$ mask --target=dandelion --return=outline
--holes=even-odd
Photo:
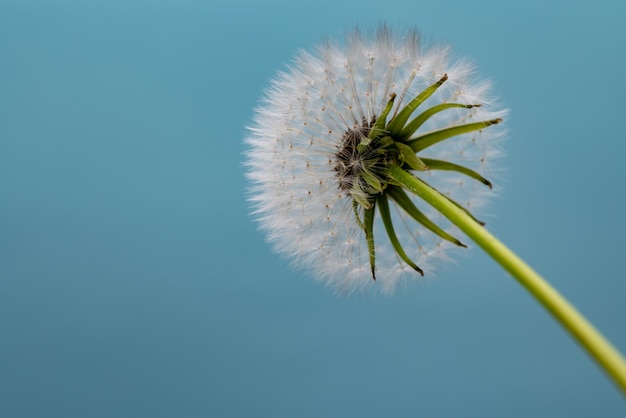
[[[435,260],[447,260],[447,254],[452,247],[466,246],[457,238],[459,231],[435,210],[406,189],[389,171],[395,166],[425,181],[471,212],[485,204],[491,184],[481,173],[493,171],[491,164],[499,156],[497,141],[503,130],[486,127],[498,124],[506,112],[496,109],[489,93],[489,82],[474,80],[472,65],[465,61],[451,61],[448,47],[441,45],[423,49],[416,31],[398,34],[382,26],[372,37],[355,30],[342,43],[326,42],[318,46],[313,53],[301,52],[288,70],[277,76],[259,108],[247,139],[250,148],[247,154],[248,175],[253,183],[250,195],[260,224],[277,251],[343,293],[373,287],[389,293],[400,283],[431,271]]]
[[[448,47],[438,45],[423,50],[414,30],[399,35],[382,26],[372,37],[355,30],[341,43],[327,41],[311,52],[301,52],[287,71],[278,74],[257,110],[247,138],[246,170],[252,185],[249,190],[255,216],[275,249],[300,267],[310,270],[315,277],[346,293],[374,287],[389,293],[402,283],[432,271],[433,260],[446,260],[451,247],[466,247],[458,238],[462,231],[525,287],[566,329],[626,393],[626,360],[577,310],[528,265],[494,237],[474,215],[486,201],[492,185],[485,175],[493,172],[492,162],[499,157],[497,143],[503,132],[499,124],[506,111],[497,108],[489,93],[489,84],[475,79],[469,62],[450,59]]]

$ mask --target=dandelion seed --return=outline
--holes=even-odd
[[[252,184],[249,190],[256,218],[277,252],[284,255],[296,266],[310,270],[314,276],[342,292],[353,292],[375,287],[385,293],[393,291],[398,285],[432,271],[436,260],[447,260],[451,248],[466,246],[457,238],[459,231],[436,211],[412,193],[393,173],[393,168],[401,169],[422,180],[450,198],[458,207],[479,210],[485,203],[492,184],[483,175],[493,171],[491,164],[499,155],[496,144],[503,131],[496,126],[506,112],[496,109],[489,93],[489,83],[475,80],[472,67],[467,61],[451,61],[447,46],[436,45],[424,50],[415,31],[396,33],[384,26],[369,34],[355,29],[341,42],[326,41],[311,52],[300,52],[288,70],[277,75],[258,108],[247,138],[247,175]]]

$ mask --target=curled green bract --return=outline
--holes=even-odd
[[[410,119],[418,109],[449,77],[445,75],[429,86],[404,106],[390,116],[397,95],[393,92],[382,112],[370,121],[364,120],[359,128],[346,131],[337,158],[336,170],[340,179],[340,187],[352,197],[354,214],[357,224],[364,232],[367,244],[372,278],[376,280],[376,256],[374,240],[374,217],[378,211],[392,247],[399,259],[423,276],[423,270],[408,256],[395,232],[388,199],[392,199],[410,218],[437,236],[458,246],[466,247],[463,243],[445,231],[423,213],[406,193],[414,193],[404,177],[391,174],[399,169],[414,177],[416,172],[431,170],[455,171],[492,188],[491,182],[474,170],[456,163],[437,159],[419,157],[419,153],[429,147],[454,137],[483,129],[501,122],[500,118],[461,124],[423,133],[418,130],[429,118],[448,109],[460,108],[469,109],[481,104],[440,103],[432,106]],[[481,225],[469,211],[449,197],[443,196]]]

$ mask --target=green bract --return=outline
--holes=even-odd
[[[372,276],[375,280],[376,267],[373,225],[377,207],[390,242],[399,258],[423,276],[423,271],[408,257],[395,233],[388,202],[389,197],[414,220],[438,236],[459,246],[466,247],[463,243],[440,228],[417,208],[405,191],[412,191],[405,175],[398,175],[399,170],[409,174],[416,171],[437,170],[455,171],[481,182],[491,188],[491,183],[478,173],[471,169],[451,162],[419,157],[420,152],[437,143],[456,136],[480,130],[502,122],[500,118],[458,125],[424,133],[418,133],[419,128],[432,116],[447,109],[458,108],[470,109],[481,104],[443,103],[430,107],[409,121],[414,112],[427,99],[449,78],[445,74],[441,79],[428,87],[393,115],[389,116],[396,97],[395,93],[391,95],[383,111],[371,121],[364,120],[361,126],[346,132],[343,137],[343,143],[336,156],[337,160],[336,170],[339,178],[340,188],[349,193],[353,200],[353,208],[357,223],[363,230],[367,241]],[[469,212],[447,196],[446,198],[471,216]]]

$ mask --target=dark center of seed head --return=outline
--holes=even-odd
[[[375,116],[368,122],[364,116],[361,125],[346,130],[343,135],[341,144],[335,156],[336,163],[335,170],[337,174],[340,190],[345,191],[349,191],[352,187],[354,183],[359,181],[360,174],[362,170],[362,158],[357,148],[361,141],[368,136],[376,120]]]

